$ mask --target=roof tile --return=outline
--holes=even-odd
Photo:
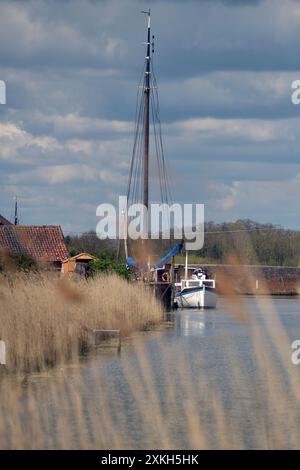
[[[61,261],[68,257],[68,252],[64,242],[63,234],[60,226],[26,226],[2,225],[0,228],[0,248],[16,253],[20,253],[29,256],[38,261],[50,262]]]
[[[12,223],[0,214],[0,226],[3,225],[12,225]]]

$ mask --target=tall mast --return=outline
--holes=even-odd
[[[146,13],[148,16],[146,51],[147,51],[146,56],[145,77],[144,82],[144,150],[143,173],[143,202],[144,206],[148,209],[149,201],[149,118],[150,96],[150,63],[151,59],[150,54],[150,17],[150,8]]]
[[[153,164],[157,163],[158,177],[161,201],[163,203],[168,203],[172,198],[170,191],[162,138],[161,133],[161,123],[159,113],[159,105],[157,87],[155,75],[153,68],[154,40],[154,36],[151,36],[150,21],[150,9],[142,12],[147,17],[147,33],[145,45],[146,49],[143,71],[141,75],[137,94],[136,117],[133,148],[130,165],[127,189],[127,200],[129,205],[139,204],[143,204],[144,209],[141,238],[141,249],[140,257],[143,256],[145,261],[149,254],[148,245],[149,226],[148,213],[151,196],[149,175],[152,164],[149,153],[150,141],[150,119],[153,124],[153,152],[155,151],[155,160]]]

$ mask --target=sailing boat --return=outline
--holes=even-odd
[[[138,257],[139,263],[143,270],[150,268],[149,258],[150,254],[150,249],[148,241],[149,231],[148,209],[150,196],[157,192],[154,188],[157,182],[160,195],[160,203],[168,206],[173,202],[170,187],[163,146],[163,142],[161,129],[160,112],[157,85],[154,69],[153,61],[154,49],[154,36],[151,37],[151,14],[150,10],[141,12],[147,15],[147,33],[145,45],[146,47],[146,53],[140,81],[138,88],[137,99],[134,142],[130,166],[127,190],[127,202],[129,207],[135,204],[142,204],[145,209],[143,224],[143,235]],[[126,240],[125,252],[127,260],[127,265],[131,266],[137,263],[133,257],[128,256],[128,252],[136,251],[138,243],[130,247],[129,240]],[[153,150],[156,154],[150,157],[150,137],[153,137]],[[149,183],[151,175],[152,189],[153,194],[149,195],[150,191]],[[157,175],[157,180],[153,177]],[[128,224],[128,220],[124,223]]]
[[[147,27],[146,53],[143,71],[138,89],[135,134],[132,156],[130,166],[127,194],[128,204],[138,204],[142,202],[147,213],[149,205],[149,157],[150,126],[152,122],[152,133],[154,138],[161,203],[168,205],[173,202],[169,184],[168,175],[164,154],[157,87],[153,64],[154,44],[154,35],[151,39],[151,15],[150,10],[141,12],[148,16]],[[151,268],[149,263],[148,226],[148,214],[144,220],[144,236],[142,247],[143,254],[139,261],[128,255],[128,248],[126,236],[124,245],[127,267],[136,268],[138,272],[137,279],[143,278],[145,281],[155,284],[155,292],[160,291],[158,287],[162,288],[163,296],[167,290],[174,292],[174,256],[181,252],[183,245],[182,241],[175,246]],[[205,280],[204,274],[194,273],[191,280],[186,279],[180,283],[181,288],[175,299],[177,306],[198,307],[212,307],[216,305],[215,289],[215,280]],[[128,224],[126,216],[123,223]],[[169,263],[171,260],[171,269]]]

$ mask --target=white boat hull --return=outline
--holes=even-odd
[[[214,289],[201,288],[199,289],[185,289],[181,292],[176,295],[174,300],[178,307],[183,308],[216,308],[217,300],[217,295]]]

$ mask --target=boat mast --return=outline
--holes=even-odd
[[[141,12],[148,15],[147,37],[146,48],[146,64],[145,68],[144,91],[144,145],[143,176],[143,203],[148,211],[149,199],[149,125],[150,115],[149,111],[150,105],[150,64],[151,58],[150,53],[151,49],[150,38],[150,8],[147,12],[145,11]],[[145,229],[148,235],[148,220],[147,218]]]
[[[146,42],[142,43],[146,46],[146,52],[138,88],[137,97],[136,114],[134,140],[130,165],[127,189],[127,201],[130,206],[136,204],[143,205],[142,233],[140,235],[141,240],[136,245],[142,249],[137,255],[147,263],[149,252],[149,226],[148,213],[152,192],[150,189],[150,174],[152,163],[149,151],[150,143],[150,126],[153,122],[153,151],[155,151],[155,156],[153,164],[157,163],[157,170],[161,201],[164,204],[168,204],[172,199],[167,172],[163,146],[163,141],[161,133],[161,124],[159,112],[159,104],[156,79],[153,68],[154,38],[151,34],[151,24],[150,9],[142,12],[147,17]],[[133,243],[130,248],[133,249]]]

